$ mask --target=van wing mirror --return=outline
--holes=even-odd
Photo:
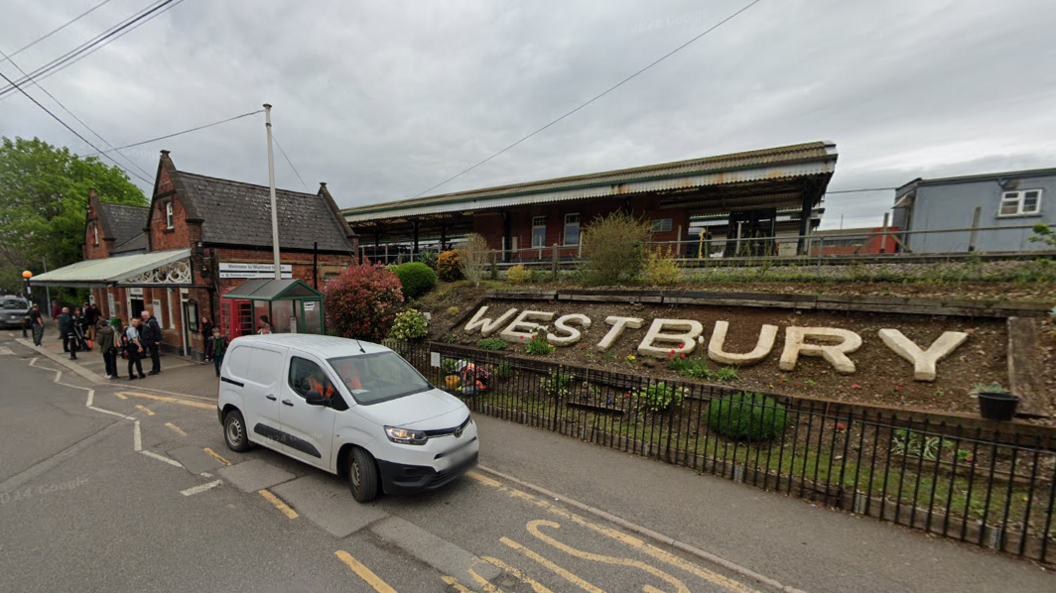
[[[313,389],[308,391],[305,397],[307,405],[329,407],[333,404],[328,397],[323,396],[320,391]]]

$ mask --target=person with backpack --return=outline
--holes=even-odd
[[[162,339],[162,331],[160,325],[157,320],[152,314],[150,310],[144,309],[141,314],[142,319],[141,340],[148,351],[151,359],[151,369],[148,374],[151,375],[156,375],[161,372],[160,353],[159,354],[160,343]]]
[[[117,353],[116,342],[116,333],[106,320],[99,320],[96,332],[97,345],[103,357],[105,368],[105,379],[113,379],[117,377],[116,357]]]
[[[209,345],[207,347],[208,351],[212,353],[212,359],[214,363],[217,377],[220,377],[220,371],[225,353],[227,348],[227,341],[223,336],[219,327],[214,326],[212,330],[213,334],[209,341]]]
[[[142,343],[139,329],[140,327],[140,320],[136,318],[132,318],[129,325],[124,334],[125,350],[128,362],[128,366],[129,380],[135,380],[137,377],[133,370],[138,371],[138,379],[145,379],[147,375],[143,373],[141,359],[145,350]]]
[[[74,318],[67,307],[63,307],[58,320],[59,327],[59,331],[63,341],[64,351],[69,353],[71,361],[77,359],[78,342],[75,330],[75,325]]]

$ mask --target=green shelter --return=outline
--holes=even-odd
[[[225,293],[222,297],[225,301],[223,309],[223,323],[230,337],[255,334],[260,328],[260,316],[266,315],[277,333],[325,334],[325,325],[323,311],[323,294],[297,279],[250,279]]]

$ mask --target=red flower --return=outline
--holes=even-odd
[[[846,425],[842,423],[838,423],[836,426],[836,429],[841,432],[846,430]]]
[[[682,359],[686,358],[686,354],[684,353],[683,353],[680,355]]]
[[[519,339],[523,340],[524,338],[524,336],[522,335],[518,337],[520,338]]]
[[[679,346],[680,349],[685,347],[685,344],[684,343],[680,343]]]
[[[668,354],[667,356],[670,357],[676,352],[673,350],[671,350]]]
[[[852,389],[861,389],[861,386],[858,384],[856,383],[851,385]]]

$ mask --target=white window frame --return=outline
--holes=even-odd
[[[175,329],[175,316],[173,313],[173,295],[174,289],[170,288],[166,290],[167,306],[167,311],[168,329]]]
[[[532,248],[540,248],[545,247],[546,239],[546,216],[534,216],[532,219],[532,227],[531,244]],[[542,235],[541,240],[538,244],[536,241],[536,231],[540,229],[542,230]]]
[[[1043,190],[1039,188],[1037,189],[1031,189],[1008,191],[1002,193],[998,211],[998,217],[1036,216],[1041,214],[1042,201],[1043,197]],[[1036,209],[1029,211],[1024,211],[1025,193],[1037,193]],[[1016,212],[1012,213],[1003,213],[1005,206],[1010,204],[1014,204],[1016,208]]]
[[[564,215],[563,238],[562,236],[564,246],[575,246],[579,244],[580,240],[580,213],[576,212],[577,213],[568,213]],[[570,226],[575,226],[577,231],[576,236],[576,241],[570,243],[568,239],[568,230]],[[570,217],[575,217],[574,222],[569,222]]]
[[[673,218],[665,218],[663,219],[653,219],[651,222],[651,232],[655,233],[658,232],[670,232],[673,227]]]
[[[170,199],[165,205],[166,229],[170,230],[174,228],[173,211],[173,203]]]
[[[98,226],[93,223],[92,227],[93,233],[94,242],[94,246],[99,246],[99,239]]]

